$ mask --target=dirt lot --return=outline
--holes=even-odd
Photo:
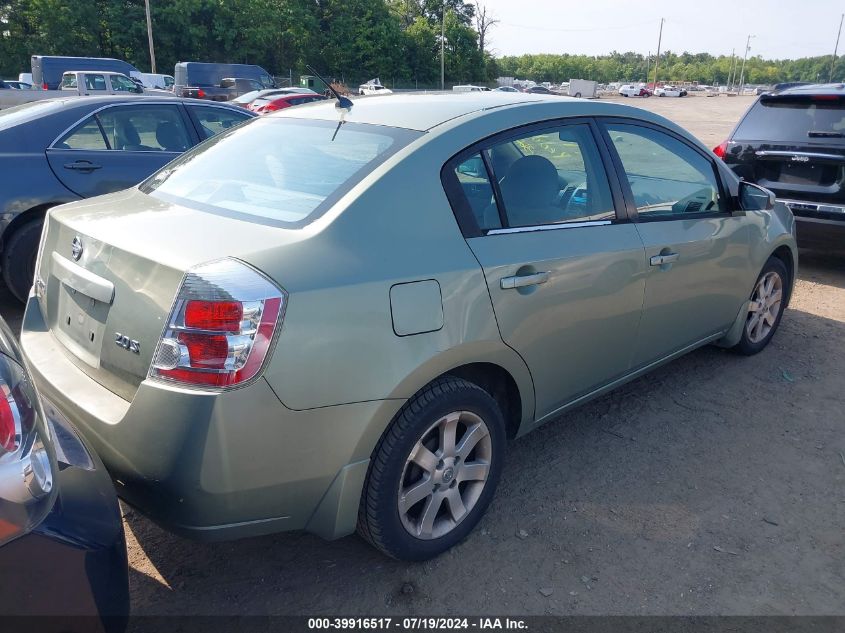
[[[704,348],[574,412],[512,444],[500,491],[480,526],[460,547],[426,564],[407,564],[385,559],[354,536],[330,543],[306,534],[286,534],[221,544],[196,544],[165,533],[136,512],[126,508],[133,608],[135,614],[547,614],[845,614],[845,299],[845,257],[803,253],[794,299],[771,346],[760,355],[746,359],[714,348]],[[710,147],[723,140],[751,99],[701,98],[624,100],[664,114],[698,135]],[[6,298],[0,309],[13,322],[19,319],[19,309]]]

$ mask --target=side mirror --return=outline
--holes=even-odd
[[[460,164],[457,169],[457,172],[471,177],[479,178],[483,177],[485,170],[484,163],[480,158],[474,157]]]
[[[764,210],[769,211],[773,209],[776,201],[775,194],[767,189],[758,185],[745,181],[739,182],[738,199],[741,210]]]
[[[143,94],[144,92],[144,88],[140,86],[135,86],[134,92],[138,94]]]

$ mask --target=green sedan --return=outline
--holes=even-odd
[[[425,560],[453,546],[472,530],[489,504],[502,472],[508,441],[676,357],[711,343],[753,355],[770,343],[789,299],[797,264],[793,216],[766,190],[739,180],[721,161],[683,130],[659,116],[616,104],[512,93],[469,93],[454,95],[396,95],[340,107],[331,102],[294,108],[244,125],[199,145],[134,189],[53,208],[45,225],[21,339],[38,387],[94,444],[124,498],[170,530],[199,539],[229,539],[288,530],[306,530],[333,540],[356,531],[385,554],[405,560]]]

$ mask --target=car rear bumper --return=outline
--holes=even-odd
[[[222,540],[302,528],[328,538],[344,536],[355,530],[358,504],[370,454],[387,424],[402,404],[400,400],[370,401],[295,412],[283,405],[264,378],[240,389],[219,393],[195,391],[148,380],[141,383],[131,403],[101,386],[73,364],[45,325],[37,301],[30,296],[21,333],[21,345],[38,387],[81,431],[96,449],[115,481],[119,495],[171,531],[201,540]]]
[[[797,236],[797,243],[800,248],[835,250],[845,251],[845,214],[841,221],[829,219],[795,215]]]
[[[0,548],[0,576],[3,588],[0,592],[0,612],[4,616],[60,616],[65,621],[62,630],[122,631],[125,627],[129,609],[127,552],[121,515],[113,485],[101,461],[65,420],[45,401],[45,409],[51,419],[51,433],[61,458],[57,480],[58,497],[50,513],[33,531]],[[20,629],[27,630],[25,619]]]

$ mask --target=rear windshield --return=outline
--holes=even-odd
[[[740,124],[734,136],[735,140],[748,140],[806,144],[807,143],[845,144],[845,102],[836,97],[829,99],[821,97],[802,97],[761,98],[752,108]]]
[[[219,135],[182,156],[142,184],[141,190],[162,199],[201,210],[256,219],[290,228],[298,228],[314,220],[378,165],[421,134],[410,130],[363,124],[316,121],[287,118],[268,117],[254,120],[230,132]]]
[[[27,103],[7,108],[0,110],[0,131],[13,127],[19,124],[29,122],[54,111],[60,110],[64,102],[55,100],[41,100]]]

